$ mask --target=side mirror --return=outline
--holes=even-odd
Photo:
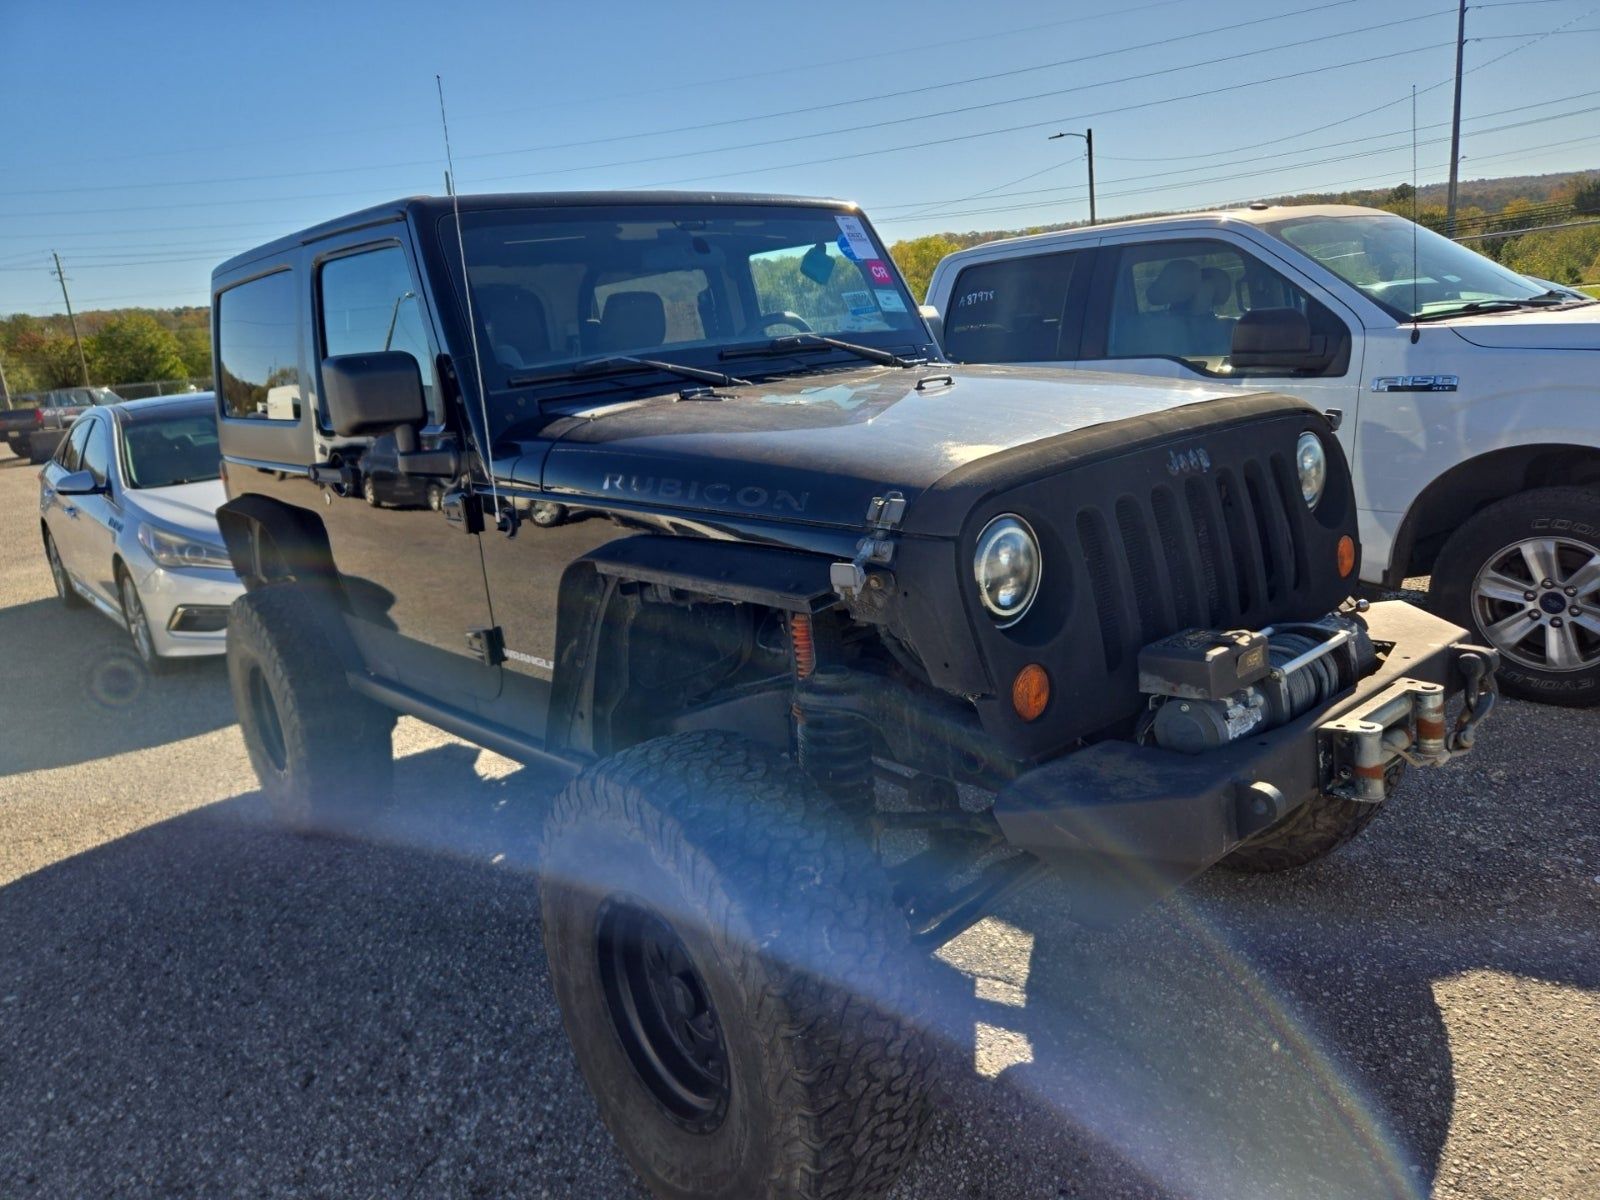
[[[54,486],[54,490],[60,495],[92,495],[104,493],[107,489],[90,471],[78,470],[67,474],[61,477]]]
[[[328,357],[322,362],[322,385],[330,422],[338,436],[373,436],[426,422],[426,407],[419,366],[412,355],[402,350]]]
[[[1320,370],[1328,364],[1329,358],[1323,338],[1313,338],[1307,316],[1295,308],[1252,309],[1242,315],[1233,330],[1230,363],[1234,369],[1274,369],[1287,372]]]
[[[936,306],[929,304],[921,304],[918,309],[919,313],[928,327],[938,346],[943,351],[944,330],[942,318]]]

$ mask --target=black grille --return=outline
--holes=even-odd
[[[1306,512],[1287,461],[1280,453],[1223,465],[1183,480],[1162,481],[1144,494],[1126,493],[1078,512],[1074,523],[1110,671],[1133,657],[1142,645],[1182,629],[1199,626],[1217,628],[1259,627],[1294,600],[1307,580]]]

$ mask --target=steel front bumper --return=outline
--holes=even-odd
[[[1010,844],[1070,870],[1067,878],[1083,888],[1079,917],[1090,920],[1156,899],[1222,858],[1235,847],[1323,791],[1359,802],[1382,802],[1405,766],[1437,766],[1470,750],[1475,726],[1493,705],[1495,652],[1467,644],[1465,630],[1404,602],[1374,603],[1365,616],[1373,640],[1390,649],[1378,669],[1342,696],[1286,725],[1196,756],[1120,740],[1101,742],[1021,775],[999,793],[992,812]],[[1454,726],[1446,725],[1447,708],[1458,696],[1466,701]]]

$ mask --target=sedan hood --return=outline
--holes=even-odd
[[[677,400],[674,395],[603,407],[558,423],[546,434],[557,439],[542,463],[542,478],[524,480],[573,497],[591,496],[692,511],[860,528],[872,498],[894,488],[910,502],[946,474],[981,458],[1075,430],[1216,398],[1221,393],[1208,387],[1060,369],[934,365],[916,368],[873,367],[787,378],[727,390],[719,400]],[[519,462],[518,477],[539,467],[536,455]]]
[[[134,489],[125,493],[130,505],[143,516],[167,528],[197,535],[209,541],[221,544],[215,512],[227,499],[225,486],[221,480],[208,480],[159,488]]]
[[[1460,337],[1473,345],[1489,348],[1538,350],[1600,350],[1600,302],[1552,311],[1526,310],[1450,320],[1449,327]]]

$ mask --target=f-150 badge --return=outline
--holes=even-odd
[[[1459,378],[1454,375],[1412,375],[1408,376],[1380,377],[1373,380],[1372,392],[1454,392],[1458,390]]]

